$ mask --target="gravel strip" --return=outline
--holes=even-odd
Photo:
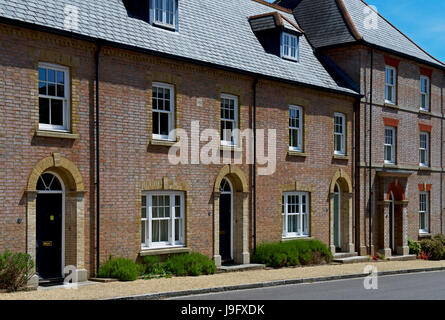
[[[374,262],[345,265],[328,265],[308,267],[287,268],[274,270],[256,270],[240,272],[218,274],[209,276],[191,277],[176,277],[165,279],[138,280],[133,282],[123,282],[103,283],[81,286],[75,289],[60,288],[48,290],[41,290],[29,292],[7,293],[0,294],[0,300],[87,300],[102,299],[165,292],[192,290],[204,288],[210,288],[239,285],[244,285],[256,283],[284,280],[313,278],[363,273],[365,266],[370,265],[377,267],[378,272],[383,272],[429,268],[445,267],[445,261],[430,261],[417,260],[413,261]]]

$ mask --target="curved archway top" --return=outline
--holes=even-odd
[[[404,188],[398,180],[397,184],[394,180],[389,186],[386,199],[389,200],[390,200],[390,196],[392,192],[393,196],[393,200],[396,201],[406,200]]]
[[[338,183],[342,192],[351,193],[353,189],[352,190],[352,185],[351,180],[349,176],[343,169],[339,169],[334,175],[331,181],[330,188],[330,193],[334,193],[336,184]]]
[[[68,190],[81,192],[85,191],[83,181],[80,172],[74,163],[67,159],[62,157],[57,153],[53,153],[53,155],[49,157],[45,158],[38,162],[32,171],[29,180],[28,179],[27,191],[36,191],[37,187],[38,180],[42,174],[50,169],[60,175]]]
[[[232,165],[225,165],[220,171],[215,181],[214,188],[214,192],[220,192],[220,187],[221,183],[224,178],[228,178],[233,185],[234,191],[241,192],[248,192],[248,187],[247,180],[242,170],[236,166]]]

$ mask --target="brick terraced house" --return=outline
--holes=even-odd
[[[369,247],[372,253],[379,251],[388,257],[409,254],[408,239],[419,240],[444,231],[443,211],[444,207],[444,111],[445,65],[426,52],[362,0],[303,0],[299,1],[279,0],[275,3],[292,9],[299,26],[303,29],[310,43],[320,54],[328,56],[338,66],[347,73],[360,88],[361,97],[357,127],[360,135],[358,146],[359,160],[356,166],[356,185],[361,187],[356,190],[357,236],[361,255],[367,254]]]
[[[406,254],[407,236],[414,239],[442,231],[443,168],[442,155],[444,65],[424,52],[380,16],[379,23],[386,28],[385,37],[359,27],[363,3],[359,0],[319,1],[319,10],[312,10],[308,1],[280,1],[280,6],[259,0],[170,0],[22,1],[0,2],[0,250],[28,252],[36,261],[36,282],[64,277],[65,266],[75,266],[79,282],[95,274],[98,266],[111,255],[138,259],[144,256],[197,251],[213,258],[218,266],[226,263],[247,264],[258,243],[301,238],[318,238],[329,246],[333,253],[367,254],[368,249]],[[256,148],[246,145],[248,138],[261,141],[260,129],[264,129],[266,160],[276,151],[276,161],[247,161],[262,152],[260,144]],[[168,152],[176,145],[188,146],[184,161],[172,162]],[[369,202],[369,168],[371,172],[372,201]],[[202,161],[211,152],[212,163]],[[314,22],[327,20],[323,26]],[[372,219],[369,225],[369,203]]]

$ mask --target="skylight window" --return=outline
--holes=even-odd
[[[298,36],[289,33],[283,32],[281,42],[282,52],[281,57],[287,59],[297,61],[299,60],[299,40]]]

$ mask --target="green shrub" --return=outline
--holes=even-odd
[[[267,243],[259,245],[252,259],[252,262],[264,264],[269,267],[278,268],[286,266],[291,266],[315,264],[328,263],[333,259],[331,252],[325,244],[318,240],[293,240],[293,241],[273,243]]]
[[[409,239],[408,238],[409,254],[415,254],[417,258],[417,255],[418,257],[420,253],[422,249],[421,250],[421,246],[419,242]]]
[[[444,252],[444,247],[443,243],[439,240],[435,239],[425,239],[420,241],[421,249],[425,254],[429,256],[431,260],[440,260],[443,258]]]
[[[23,253],[12,253],[5,251],[0,257],[0,289],[6,290],[10,292],[19,290],[25,287],[30,279],[34,275],[33,271],[34,263],[30,255]]]
[[[170,272],[166,272],[164,267],[162,263],[160,261],[160,257],[158,256],[146,256],[143,260],[143,267],[142,265],[143,270],[144,278],[148,279],[155,278],[170,277],[171,273]]]
[[[147,274],[160,274],[164,273],[164,269],[160,261],[160,260],[159,256],[147,256],[143,258],[144,273]]]
[[[110,257],[108,261],[100,267],[98,272],[97,277],[102,278],[116,278],[122,281],[133,281],[137,279],[143,272],[143,266],[139,265],[132,260],[124,258],[114,258]]]
[[[436,235],[432,237],[432,241],[433,240],[441,242],[445,249],[445,235],[440,234],[436,234]]]
[[[206,256],[198,253],[192,253],[186,254],[174,255],[168,258],[164,265],[164,270],[178,276],[198,276],[202,274],[214,274],[216,271],[216,267],[213,261]]]

